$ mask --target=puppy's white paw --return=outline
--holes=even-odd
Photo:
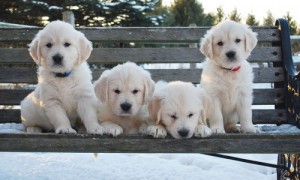
[[[195,137],[208,137],[212,135],[212,130],[208,127],[204,125],[198,125],[196,128],[194,133]]]
[[[215,134],[224,134],[225,132],[224,128],[215,127],[211,127],[212,133]]]
[[[161,126],[157,126],[151,125],[152,126],[148,126],[147,129],[147,135],[150,135],[154,137],[155,138],[165,138],[167,136],[167,132],[165,128]]]
[[[55,131],[55,133],[60,134],[76,134],[77,133],[76,130],[72,129],[74,128],[68,127],[58,127]]]
[[[96,134],[103,135],[104,131],[104,128],[102,127],[103,126],[97,125],[95,127],[87,129],[87,133],[90,134]]]
[[[38,127],[27,127],[26,132],[29,133],[35,134],[40,133],[42,133],[42,129]]]
[[[260,133],[260,130],[254,126],[253,125],[251,126],[247,126],[241,127],[241,132],[244,133]]]
[[[103,124],[104,130],[104,134],[111,135],[114,137],[121,135],[123,132],[123,128],[120,126],[116,124],[105,124],[104,126]]]

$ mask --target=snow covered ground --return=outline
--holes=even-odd
[[[184,180],[220,179],[225,180],[237,179],[252,180],[271,180],[276,179],[276,169],[267,167],[249,164],[198,154],[136,154],[116,153],[98,154],[97,159],[90,153],[83,154],[78,153],[2,153],[0,157],[0,179],[11,180],[38,180],[42,179],[69,180],[79,180],[86,179],[91,180],[95,179],[108,180]],[[234,156],[275,164],[277,163],[277,154],[231,154]],[[279,126],[264,126],[260,127],[262,132],[283,133],[300,133],[300,129],[290,125],[283,125]],[[23,132],[23,128],[21,124],[7,123],[9,124],[0,124],[0,133],[19,133]]]
[[[97,158],[93,158],[93,154],[48,153],[1,153],[0,162],[0,179],[11,180],[36,180],[46,179],[65,180],[81,180],[86,179],[91,180],[95,179],[100,180],[188,180],[217,179],[228,180],[235,179],[252,180],[272,180],[276,179],[276,169],[242,163],[198,154],[99,154]],[[276,163],[277,155],[271,154],[248,155],[248,154],[239,155],[235,154],[236,156],[258,160],[270,163]]]

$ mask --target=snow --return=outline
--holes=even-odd
[[[98,158],[94,158],[92,154],[58,153],[1,153],[0,175],[0,179],[32,180],[39,179],[63,179],[68,180],[85,179],[94,180],[92,179],[111,180],[117,179],[120,180],[136,180],[141,179],[154,180],[158,179],[163,180],[179,180],[188,178],[190,180],[213,179],[220,179],[224,180],[235,179],[254,179],[267,180],[276,179],[276,169],[253,165],[227,160],[217,158],[199,154],[98,154]],[[277,155],[250,155],[240,154],[235,156],[265,161],[269,163],[276,163],[276,159]]]
[[[28,28],[35,27],[37,26],[24,25],[20,24],[8,23],[4,22],[0,22],[0,28],[8,28],[6,27],[11,28]]]
[[[140,154],[112,153],[100,154],[95,158],[92,153],[23,153],[1,152],[0,175],[0,179],[28,180],[49,179],[54,179],[58,180],[62,179],[67,180],[87,179],[92,180],[96,179],[107,180],[136,180],[140,179],[151,180],[177,180],[186,179],[193,180],[216,179],[229,180],[233,179],[254,180],[258,179],[263,180],[269,180],[276,179],[276,169],[267,167],[238,162],[200,154]],[[232,156],[244,158],[273,164],[277,164],[277,154],[231,154]],[[300,133],[300,129],[291,125],[271,126],[266,125],[259,127],[264,133]],[[10,123],[0,124],[0,133],[24,133],[22,124]]]
[[[143,11],[147,8],[144,6],[134,5],[136,6],[132,6],[133,8],[138,10]]]
[[[63,7],[54,6],[50,6],[49,9],[50,10],[63,10]]]

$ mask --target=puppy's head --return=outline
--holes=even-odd
[[[201,40],[200,46],[200,50],[208,59],[213,61],[215,64],[227,69],[231,69],[240,65],[242,61],[247,59],[251,52],[255,47],[257,43],[257,33],[255,33],[245,25],[232,21],[224,21],[213,27],[209,30],[205,36]]]
[[[200,109],[199,92],[193,84],[179,81],[175,81],[167,84],[164,88],[158,87],[159,91],[155,92],[153,97],[148,106],[149,113],[151,118],[155,123],[164,125],[169,133],[176,139],[188,138],[192,137],[197,126],[200,115]]]
[[[94,86],[96,95],[100,99],[102,103],[109,107],[109,108],[115,115],[120,116],[133,116],[138,113],[143,105],[147,103],[149,98],[152,97],[154,90],[154,83],[149,72],[145,70],[133,63],[129,62],[117,66],[110,70],[105,71],[95,83]]]
[[[53,21],[46,26],[43,30],[39,31],[35,37],[29,45],[29,51],[31,56],[36,63],[40,66],[42,66],[49,71],[56,73],[60,73],[72,70],[74,66],[77,66],[87,59],[90,55],[92,50],[92,46],[91,42],[87,40],[84,34],[74,29],[70,24],[60,21]]]

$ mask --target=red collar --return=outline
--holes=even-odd
[[[222,67],[222,69],[224,69],[232,72],[236,72],[240,70],[241,66],[237,66],[239,67],[231,68],[232,69]]]

